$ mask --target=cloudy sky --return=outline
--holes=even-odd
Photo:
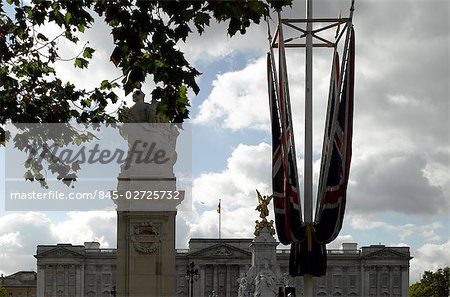
[[[339,248],[342,242],[357,242],[359,247],[379,243],[391,246],[410,246],[412,255],[410,276],[413,283],[424,270],[433,270],[450,264],[450,130],[449,83],[450,29],[449,2],[445,0],[360,1],[356,2],[354,21],[356,35],[355,115],[354,121],[353,154],[346,215],[340,236],[328,248]],[[194,36],[181,46],[188,58],[203,74],[198,81],[201,93],[192,99],[191,119],[192,129],[193,198],[192,211],[179,212],[177,216],[176,248],[185,248],[190,237],[218,237],[218,215],[216,211],[218,199],[222,199],[222,237],[233,238],[252,237],[254,222],[257,218],[255,189],[268,194],[271,188],[271,139],[265,63],[267,37],[265,25],[252,26],[245,36],[227,37],[225,24],[215,24],[200,37]],[[59,242],[81,244],[85,241],[97,240],[105,247],[116,247],[116,212],[10,212],[0,208],[0,273],[9,274],[21,270],[36,270],[34,255],[37,244],[55,244]],[[73,70],[63,65],[58,66],[63,78],[88,88],[106,77],[112,79],[120,74],[108,60],[112,45],[103,25],[99,22],[83,36],[96,50],[91,68],[87,71]],[[317,183],[332,52],[328,49],[316,49],[314,59],[314,180]],[[303,171],[303,120],[304,54],[302,49],[289,49],[287,55],[300,179]],[[314,5],[314,16],[321,17],[347,16],[350,0],[318,1]],[[295,1],[292,9],[285,9],[283,17],[304,17],[304,1]],[[58,46],[69,56],[79,51],[63,43]],[[3,148],[0,152],[1,169],[0,178],[4,181],[5,153]],[[150,82],[144,89],[148,94],[153,86]]]

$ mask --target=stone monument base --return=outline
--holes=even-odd
[[[117,250],[117,296],[124,297],[172,297],[176,295],[176,281],[175,260],[176,254],[174,233],[175,235],[175,221],[176,211],[162,211],[154,212],[144,211],[140,212],[134,211],[118,211]]]
[[[264,227],[265,228],[259,229],[258,236],[256,236],[251,245],[252,249],[252,265],[246,275],[241,278],[238,294],[239,297],[245,297],[249,296],[260,297],[275,297],[278,293],[279,287],[284,287],[284,280],[277,262],[276,255],[276,248],[279,243],[274,238],[268,228]]]

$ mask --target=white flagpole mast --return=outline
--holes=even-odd
[[[312,169],[313,139],[313,106],[312,102],[313,92],[313,52],[312,33],[313,25],[312,21],[306,23],[306,30],[308,34],[306,36],[306,58],[305,81],[305,141],[304,186],[304,216],[306,225],[313,222],[312,214],[312,202],[313,204],[312,195]],[[313,296],[313,277],[310,275],[304,275],[304,296]],[[313,20],[313,9],[312,0],[306,0],[306,20]]]
[[[310,33],[312,30],[312,22],[307,22],[306,29],[309,34],[306,37],[306,64],[305,87],[305,151],[304,182],[305,209],[304,214],[305,218],[305,222],[309,223],[312,222],[312,138],[313,108],[312,104],[313,86],[313,51],[312,36]],[[307,19],[312,20],[312,0],[306,0]]]

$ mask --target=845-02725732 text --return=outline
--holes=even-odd
[[[168,190],[154,190],[116,191],[118,190],[112,191],[96,190],[92,192],[70,192],[50,191],[40,192],[36,191],[26,192],[10,192],[10,200],[82,200],[111,199],[116,200],[116,199],[139,200],[180,200],[180,191]]]

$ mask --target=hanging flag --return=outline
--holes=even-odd
[[[306,225],[306,240],[291,245],[291,250],[289,266],[289,272],[290,276],[310,275],[319,277],[325,275],[327,263],[326,244],[330,242],[336,238],[341,228],[344,214],[346,198],[346,190],[348,181],[351,155],[354,79],[354,32],[351,28],[346,38],[344,53],[347,57],[343,73],[344,73],[343,82],[339,74],[339,60],[337,52],[334,54],[329,94],[329,98],[322,153],[322,161],[319,181],[318,200],[315,219],[314,223]]]
[[[291,245],[291,249],[289,267],[289,274],[292,276],[298,276],[308,274],[314,276],[319,277],[325,274],[327,261],[326,254],[326,248],[325,244],[318,241],[315,235],[315,230],[311,224],[306,227],[306,237],[304,241],[297,243]],[[333,59],[331,74],[329,94],[329,102],[334,102],[339,94],[339,60],[338,53],[335,51]],[[326,135],[331,129],[330,123],[328,115],[325,127],[329,127],[326,130]],[[328,104],[328,108],[327,115],[332,113],[333,104]],[[326,151],[328,148],[328,142],[324,140],[324,146],[322,151]]]
[[[220,215],[221,211],[221,203],[220,199],[216,210]]]
[[[344,47],[344,62],[340,73],[339,56],[335,50],[330,82],[327,116],[324,136],[315,221],[307,224],[303,222],[301,210],[293,128],[290,103],[286,61],[282,26],[280,21],[278,28],[278,41],[279,63],[278,81],[276,84],[275,64],[272,51],[267,57],[269,96],[272,130],[272,181],[276,228],[279,241],[284,244],[291,244],[291,250],[289,262],[289,275],[294,276],[304,275],[321,276],[325,275],[327,263],[326,244],[330,242],[336,238],[342,226],[346,200],[346,192],[350,168],[353,115],[354,71],[355,49],[354,32],[350,21]]]
[[[328,243],[334,240],[337,236],[342,226],[346,201],[346,193],[349,175],[352,146],[354,82],[355,41],[353,28],[351,28],[346,42],[347,56],[343,73],[343,79],[341,92],[331,92],[329,99],[329,103],[327,121],[324,136],[321,170],[319,182],[318,197],[318,204],[316,210],[316,214],[314,227],[317,240],[324,243]],[[334,90],[338,85],[333,85]]]
[[[281,131],[281,129],[277,106],[276,93],[272,65],[272,57],[269,52],[267,55],[267,76],[268,82],[269,102],[271,114],[272,147],[272,181],[273,201],[275,217],[275,224],[278,238],[281,243],[286,244],[290,244],[290,239],[287,232],[286,225],[286,220],[285,209],[286,199],[284,195],[284,173],[282,163]]]
[[[289,243],[300,241],[304,239],[305,230],[302,222],[302,218],[299,189],[297,168],[294,137],[289,90],[287,71],[287,67],[282,26],[280,23],[278,33],[279,69],[279,88],[278,101],[281,130],[282,163],[283,167],[284,177],[283,193],[286,200],[284,204],[286,234],[288,239]]]

